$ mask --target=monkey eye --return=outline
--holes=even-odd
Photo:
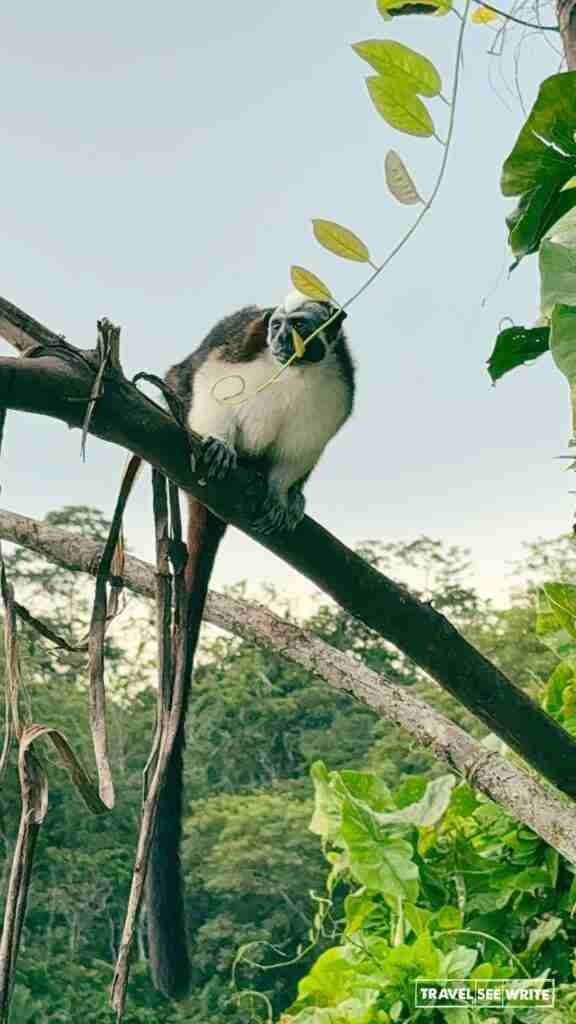
[[[277,320],[272,320],[274,321],[270,321],[270,328],[272,332],[276,332],[281,326],[281,321]]]
[[[302,335],[310,332],[310,323],[304,318],[300,317],[296,317],[291,320],[292,326]]]

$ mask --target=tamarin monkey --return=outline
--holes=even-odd
[[[303,487],[329,440],[335,435],[351,413],[354,395],[354,370],[342,327],[343,311],[327,324],[338,310],[328,302],[313,301],[294,291],[275,309],[247,307],[219,321],[194,352],[167,372],[166,380],[184,404],[190,430],[204,436],[201,458],[201,470],[208,479],[221,480],[240,461],[249,463],[267,479],[267,492],[253,526],[259,531],[294,530],[304,515]],[[150,960],[155,987],[171,998],[185,998],[191,984],[191,966],[187,949],[184,897],[180,861],[184,727],[193,656],[188,671],[183,712],[160,800],[150,857],[146,887]],[[190,599],[189,622],[192,648],[195,652],[211,571],[226,524],[193,497],[189,495],[186,582]],[[273,385],[254,395],[294,354],[293,328],[303,340],[327,323]],[[243,378],[247,400],[241,404],[222,400],[223,379]]]

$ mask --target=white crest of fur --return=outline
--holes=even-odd
[[[309,301],[306,296],[297,290],[292,290],[285,298],[280,308],[288,315],[294,312]]]

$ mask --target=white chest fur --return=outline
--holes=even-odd
[[[326,444],[344,422],[349,410],[348,388],[340,374],[336,362],[329,357],[320,363],[288,367],[274,384],[255,395],[256,390],[278,372],[278,364],[268,350],[249,363],[229,363],[210,356],[195,374],[192,404],[189,419],[191,429],[201,434],[214,436],[234,446],[238,451],[256,455],[269,454],[281,471],[273,474],[287,486],[307,473],[313,468]],[[241,404],[223,401],[224,397],[239,392],[242,387],[239,377],[243,379],[245,400]]]

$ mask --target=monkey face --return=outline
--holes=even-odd
[[[332,317],[336,309],[329,303],[309,300],[298,293],[291,293],[271,315],[268,325],[268,345],[274,357],[279,363],[284,364],[293,357],[295,351],[293,331],[295,330],[305,344],[305,350],[302,355],[293,359],[293,364],[302,365],[321,362],[330,350],[339,335],[342,322],[346,314],[342,313],[324,330],[320,330],[310,342],[306,344],[306,339]]]

